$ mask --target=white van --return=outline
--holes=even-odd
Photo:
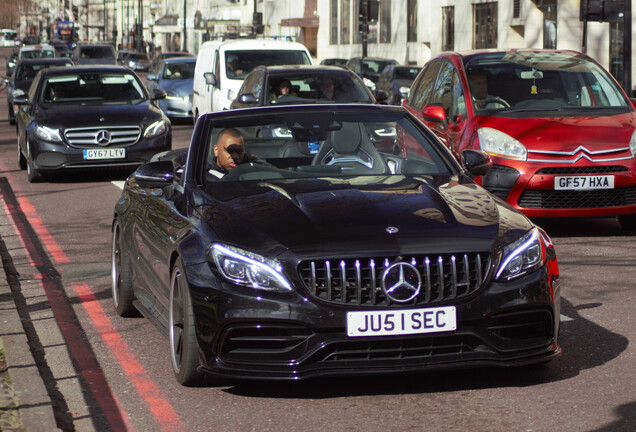
[[[201,114],[229,109],[232,101],[236,97],[246,75],[255,67],[261,65],[270,66],[291,64],[312,65],[311,55],[305,46],[299,43],[279,40],[255,39],[238,39],[240,40],[210,41],[202,44],[196,61],[193,86],[193,115],[195,123]]]

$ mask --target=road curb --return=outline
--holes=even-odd
[[[5,212],[4,205],[0,205],[0,254],[2,258],[0,263],[2,267],[0,277],[0,340],[3,347],[7,368],[10,379],[6,385],[0,387],[1,396],[12,397],[16,399],[18,415],[13,419],[12,430],[39,431],[62,431],[57,426],[54,414],[53,403],[47,391],[29,344],[28,338],[18,312],[9,280],[18,276],[7,273],[10,269],[5,266],[5,262],[12,262],[5,239],[14,236],[13,229]]]

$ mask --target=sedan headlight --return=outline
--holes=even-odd
[[[167,127],[165,122],[163,119],[153,123],[149,126],[146,129],[144,133],[144,138],[149,138],[157,136],[163,134],[167,129]]]
[[[477,130],[481,149],[490,155],[509,159],[527,161],[527,150],[522,143],[505,133],[493,128],[484,127]]]
[[[636,157],[636,130],[635,130],[630,140],[629,147],[631,152],[634,157]]]
[[[291,285],[283,275],[281,266],[278,260],[266,258],[254,253],[234,247],[221,245],[217,243],[212,245],[210,249],[213,258],[217,268],[225,279],[240,285],[256,289],[278,292],[288,292],[292,291]]]
[[[38,125],[35,130],[35,133],[37,137],[45,141],[54,142],[62,142],[62,138],[58,129],[49,128],[48,126]]]
[[[183,96],[173,92],[166,92],[167,94],[166,99],[175,100],[184,101],[188,100],[188,96]]]
[[[499,280],[507,281],[515,279],[531,272],[543,266],[546,260],[546,249],[543,241],[544,237],[536,226],[519,239],[503,248],[500,263],[495,278]]]

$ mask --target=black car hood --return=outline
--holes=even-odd
[[[219,182],[207,189],[214,199],[198,206],[199,213],[210,222],[220,241],[249,249],[275,254],[290,249],[300,256],[306,257],[351,254],[387,254],[435,252],[478,251],[490,250],[494,242],[508,243],[532,227],[528,219],[468,179],[449,176],[412,178],[389,176],[384,183],[378,184],[377,177],[371,177],[374,184],[365,184],[365,177],[350,179],[326,179],[229,183]]]
[[[104,103],[97,103],[93,102],[80,105],[76,103],[65,104],[65,103],[40,105],[40,121],[44,122],[51,127],[64,128],[87,127],[117,125],[128,125],[147,124],[162,118],[161,111],[147,100],[136,103],[114,102]]]

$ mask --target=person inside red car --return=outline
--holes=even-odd
[[[488,94],[488,76],[486,72],[482,70],[477,70],[470,74],[469,79],[469,84],[475,108],[480,109],[488,109],[505,108],[510,106],[505,100],[497,96],[491,95]]]

